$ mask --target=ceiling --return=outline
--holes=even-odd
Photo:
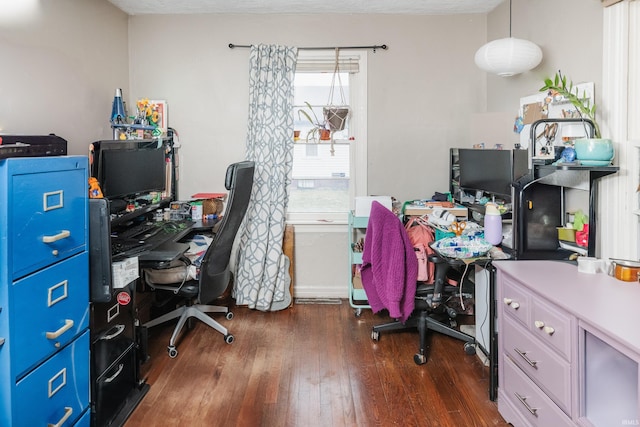
[[[488,13],[505,0],[319,0],[168,0],[108,0],[129,15],[158,14],[185,14],[218,13],[240,14],[244,13],[267,14],[306,14],[327,13],[350,14],[414,14],[437,15],[477,13]]]

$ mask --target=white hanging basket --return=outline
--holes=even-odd
[[[323,114],[325,122],[329,127],[332,132],[338,131],[342,131],[345,127],[350,111],[349,106],[328,106],[323,108]]]

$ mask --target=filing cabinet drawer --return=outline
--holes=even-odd
[[[8,223],[12,270],[14,280],[36,270],[47,266],[85,250],[87,235],[88,211],[86,199],[87,191],[86,169],[71,168],[72,164],[80,163],[82,167],[86,161],[84,158],[73,163],[67,162],[60,166],[70,168],[61,170],[47,169],[39,173],[29,173],[14,175],[11,181],[11,196]]]
[[[502,297],[499,302],[502,304],[504,313],[512,316],[520,321],[524,325],[528,327],[531,316],[531,294],[523,289],[521,284],[515,281],[510,277],[504,277],[504,281],[502,289]]]
[[[29,426],[41,426],[54,425],[67,416],[67,420],[63,425],[72,425],[81,415],[89,403],[89,333],[87,331],[76,340],[30,373],[16,384],[16,397],[13,401],[16,407],[13,412],[20,421],[14,425]]]
[[[112,419],[122,408],[127,403],[125,398],[136,386],[136,355],[135,348],[131,348],[127,353],[123,354],[121,358],[99,377],[95,380],[94,389],[93,400],[95,408],[95,421],[94,425],[97,427],[108,425]]]
[[[21,375],[54,352],[69,343],[82,331],[88,328],[89,320],[89,292],[87,283],[88,267],[88,254],[85,252],[20,280],[13,285],[13,298],[10,314],[10,332],[13,379]]]
[[[565,414],[516,366],[513,363],[508,357],[503,357],[500,362],[504,364],[504,380],[508,387],[500,390],[498,403],[501,414],[508,414],[514,411],[517,413],[518,417],[526,420],[528,424],[534,427],[575,427],[570,418]],[[507,415],[505,418],[507,422],[513,422],[513,420]]]
[[[95,376],[100,376],[109,366],[132,346],[135,342],[134,319],[132,306],[133,302],[132,288],[128,287],[115,290],[110,302],[106,303],[92,303],[92,329],[91,334],[93,367]]]
[[[520,326],[512,321],[504,322],[504,330],[501,336],[503,343],[504,352],[509,356],[514,363],[518,366],[535,382],[567,413],[571,414],[571,367],[569,363],[543,344]]]
[[[566,314],[560,311],[549,303],[543,304],[537,301],[533,304],[532,325],[534,334],[540,338],[546,344],[554,348],[570,362],[571,360],[571,350],[572,346],[571,339],[572,336],[577,336],[577,325],[573,317]]]

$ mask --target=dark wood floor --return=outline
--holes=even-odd
[[[358,318],[346,300],[340,304],[299,304],[285,311],[264,313],[241,307],[232,308],[235,316],[230,322],[217,315],[235,337],[233,344],[226,344],[220,334],[199,322],[178,345],[179,355],[174,359],[169,358],[166,349],[173,325],[166,324],[150,330],[150,360],[142,367],[151,389],[126,423],[124,427],[173,426],[455,426],[507,426],[488,396],[488,370],[476,356],[465,355],[461,342],[437,334],[433,335],[428,363],[421,366],[414,365],[413,356],[417,349],[418,337],[416,332],[384,333],[378,343],[370,340],[371,326],[389,320],[366,309]]]

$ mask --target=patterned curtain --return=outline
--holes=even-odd
[[[237,304],[264,311],[274,311],[288,307],[291,300],[289,289],[289,258],[283,254],[283,242],[288,194],[287,188],[291,178],[293,154],[293,117],[292,112],[294,87],[293,83],[297,52],[297,48],[271,45],[251,46],[248,131],[246,143],[246,159],[254,161],[256,165],[252,197],[239,238],[234,287],[234,295]]]

